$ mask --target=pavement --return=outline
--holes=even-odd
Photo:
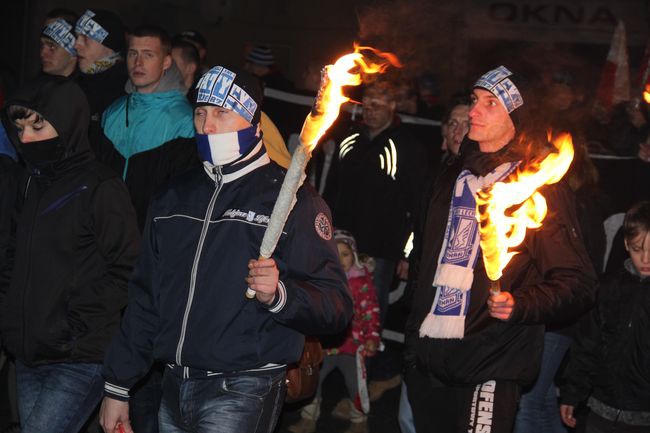
[[[333,371],[323,385],[323,400],[320,417],[317,424],[316,433],[341,433],[349,426],[348,422],[337,419],[331,416],[331,412],[338,401],[348,396],[344,383],[343,377],[339,371]],[[400,386],[385,392],[379,400],[372,402],[368,419],[369,433],[400,433],[397,417],[400,393]],[[303,404],[295,404],[291,405],[285,405],[275,433],[289,433],[288,427],[300,419],[300,409]]]

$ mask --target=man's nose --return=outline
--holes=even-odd
[[[207,117],[204,123],[203,128],[203,133],[206,134],[213,134],[217,131],[217,126],[216,121]]]
[[[642,262],[645,263],[650,263],[650,249],[644,249],[644,250],[641,257],[642,257]]]

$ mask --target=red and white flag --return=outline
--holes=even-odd
[[[619,21],[613,35],[611,44],[607,59],[602,72],[596,96],[596,108],[607,113],[611,112],[612,107],[622,102],[630,100],[630,78],[625,26],[623,22]]]

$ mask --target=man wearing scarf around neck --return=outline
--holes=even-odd
[[[125,93],[124,87],[128,77],[124,57],[126,44],[123,25],[119,17],[110,11],[89,9],[78,19],[75,26],[76,40],[74,47],[77,53],[78,65],[80,73],[76,80],[86,95],[90,106],[91,116],[90,133],[92,137],[98,126],[103,111],[116,99]]]
[[[249,433],[273,431],[284,399],[286,365],[300,359],[305,335],[335,334],[346,329],[352,314],[352,300],[334,243],[329,208],[309,185],[302,186],[272,259],[257,260],[261,241],[286,172],[270,160],[263,144],[260,123],[262,92],[258,80],[246,72],[215,65],[198,82],[194,116],[197,150],[204,164],[176,178],[152,198],[145,225],[143,248],[129,287],[129,303],[104,363],[105,397],[99,419],[106,433],[118,431],[120,423],[126,433],[133,431],[129,422],[128,400],[131,387],[146,374],[155,359],[165,364],[159,426],[161,433],[182,431],[191,432]],[[248,286],[257,293],[251,301],[244,296]]]
[[[519,166],[524,168],[532,161],[541,159],[551,151],[543,129],[532,127],[543,119],[534,117],[534,95],[524,79],[501,66],[481,76],[474,85],[468,137],[461,148],[462,169],[441,174],[426,211],[422,251],[414,280],[415,287],[413,308],[407,324],[406,377],[417,432],[511,433],[521,389],[535,381],[540,364],[545,324],[564,322],[584,312],[593,302],[596,285],[596,277],[582,242],[571,191],[564,180],[540,190],[547,200],[549,211],[541,229],[528,231],[525,240],[503,273],[501,294],[491,295],[481,255],[476,216],[475,192],[503,179]]]

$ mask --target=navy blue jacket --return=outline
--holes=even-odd
[[[261,142],[248,158],[238,164],[214,168],[210,175],[203,166],[176,178],[152,199],[143,237],[142,251],[129,287],[129,302],[121,327],[106,356],[104,370],[106,394],[117,399],[128,399],[128,391],[149,369],[154,360],[202,370],[227,374],[256,369],[272,364],[281,366],[298,360],[302,352],[304,336],[337,333],[345,329],[352,315],[352,301],[333,238],[330,213],[325,203],[311,187],[304,186],[299,190],[297,203],[290,215],[273,257],[280,271],[280,282],[275,301],[270,307],[245,297],[248,260],[258,258],[261,241],[285,174],[284,170],[270,161]]]

